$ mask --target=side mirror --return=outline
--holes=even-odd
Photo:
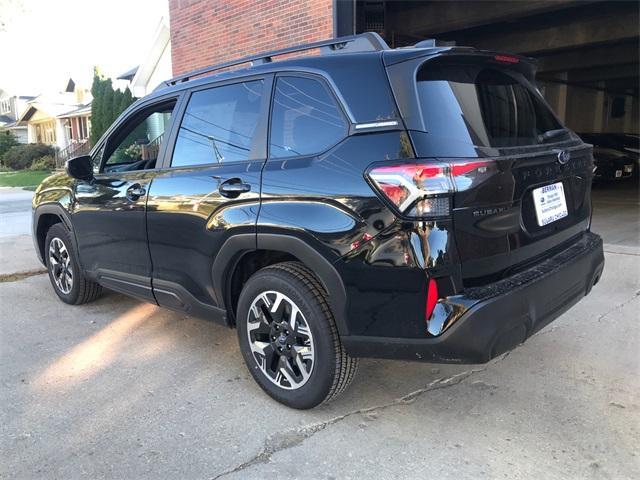
[[[66,162],[66,170],[69,176],[79,180],[90,181],[94,178],[93,169],[93,165],[91,157],[88,155],[85,155],[77,157],[71,159]]]

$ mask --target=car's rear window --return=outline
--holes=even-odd
[[[541,143],[540,135],[547,131],[561,128],[555,117],[522,74],[495,66],[460,64],[448,62],[427,62],[420,69],[417,76],[417,85],[421,107],[427,130],[430,133],[479,146],[496,147],[522,146]]]

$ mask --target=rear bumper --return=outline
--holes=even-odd
[[[632,176],[635,169],[636,168],[634,159],[628,159],[606,162],[598,162],[596,159],[594,174],[594,180],[620,180],[628,178]],[[616,176],[618,171],[620,176]]]
[[[513,348],[566,311],[588,293],[600,277],[604,266],[604,257],[601,237],[588,231],[570,247],[522,272],[489,285],[467,289],[464,294],[448,298],[445,302],[461,312],[453,324],[440,336],[427,338],[401,338],[354,336],[343,336],[342,341],[348,353],[353,356],[412,360],[441,363],[483,363]]]

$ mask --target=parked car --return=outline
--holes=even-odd
[[[359,356],[436,362],[483,363],[514,348],[588,294],[601,275],[604,264],[601,238],[590,231],[592,151],[577,135],[562,126],[534,86],[534,68],[528,58],[464,47],[439,47],[424,41],[412,48],[390,50],[376,34],[363,34],[267,53],[191,72],[173,79],[126,110],[87,155],[68,161],[67,172],[47,178],[35,191],[33,218],[34,245],[41,260],[47,267],[53,288],[63,302],[76,305],[94,300],[104,287],[168,308],[207,318],[237,329],[240,350],[255,381],[277,401],[302,410],[330,400],[345,389],[355,375]],[[320,48],[322,54],[271,61],[276,56]],[[249,63],[253,65],[229,72],[230,67]]]
[[[581,133],[579,135],[584,141],[593,145],[594,165],[594,181],[603,180],[618,180],[630,177],[640,166],[640,159],[639,136],[631,134],[593,133]]]

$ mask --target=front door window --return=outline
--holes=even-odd
[[[102,158],[105,172],[133,171],[151,169],[155,168],[161,147],[165,136],[165,132],[169,126],[172,113],[175,103],[161,105],[146,111],[140,116],[127,124],[108,141],[105,150],[105,156]]]

